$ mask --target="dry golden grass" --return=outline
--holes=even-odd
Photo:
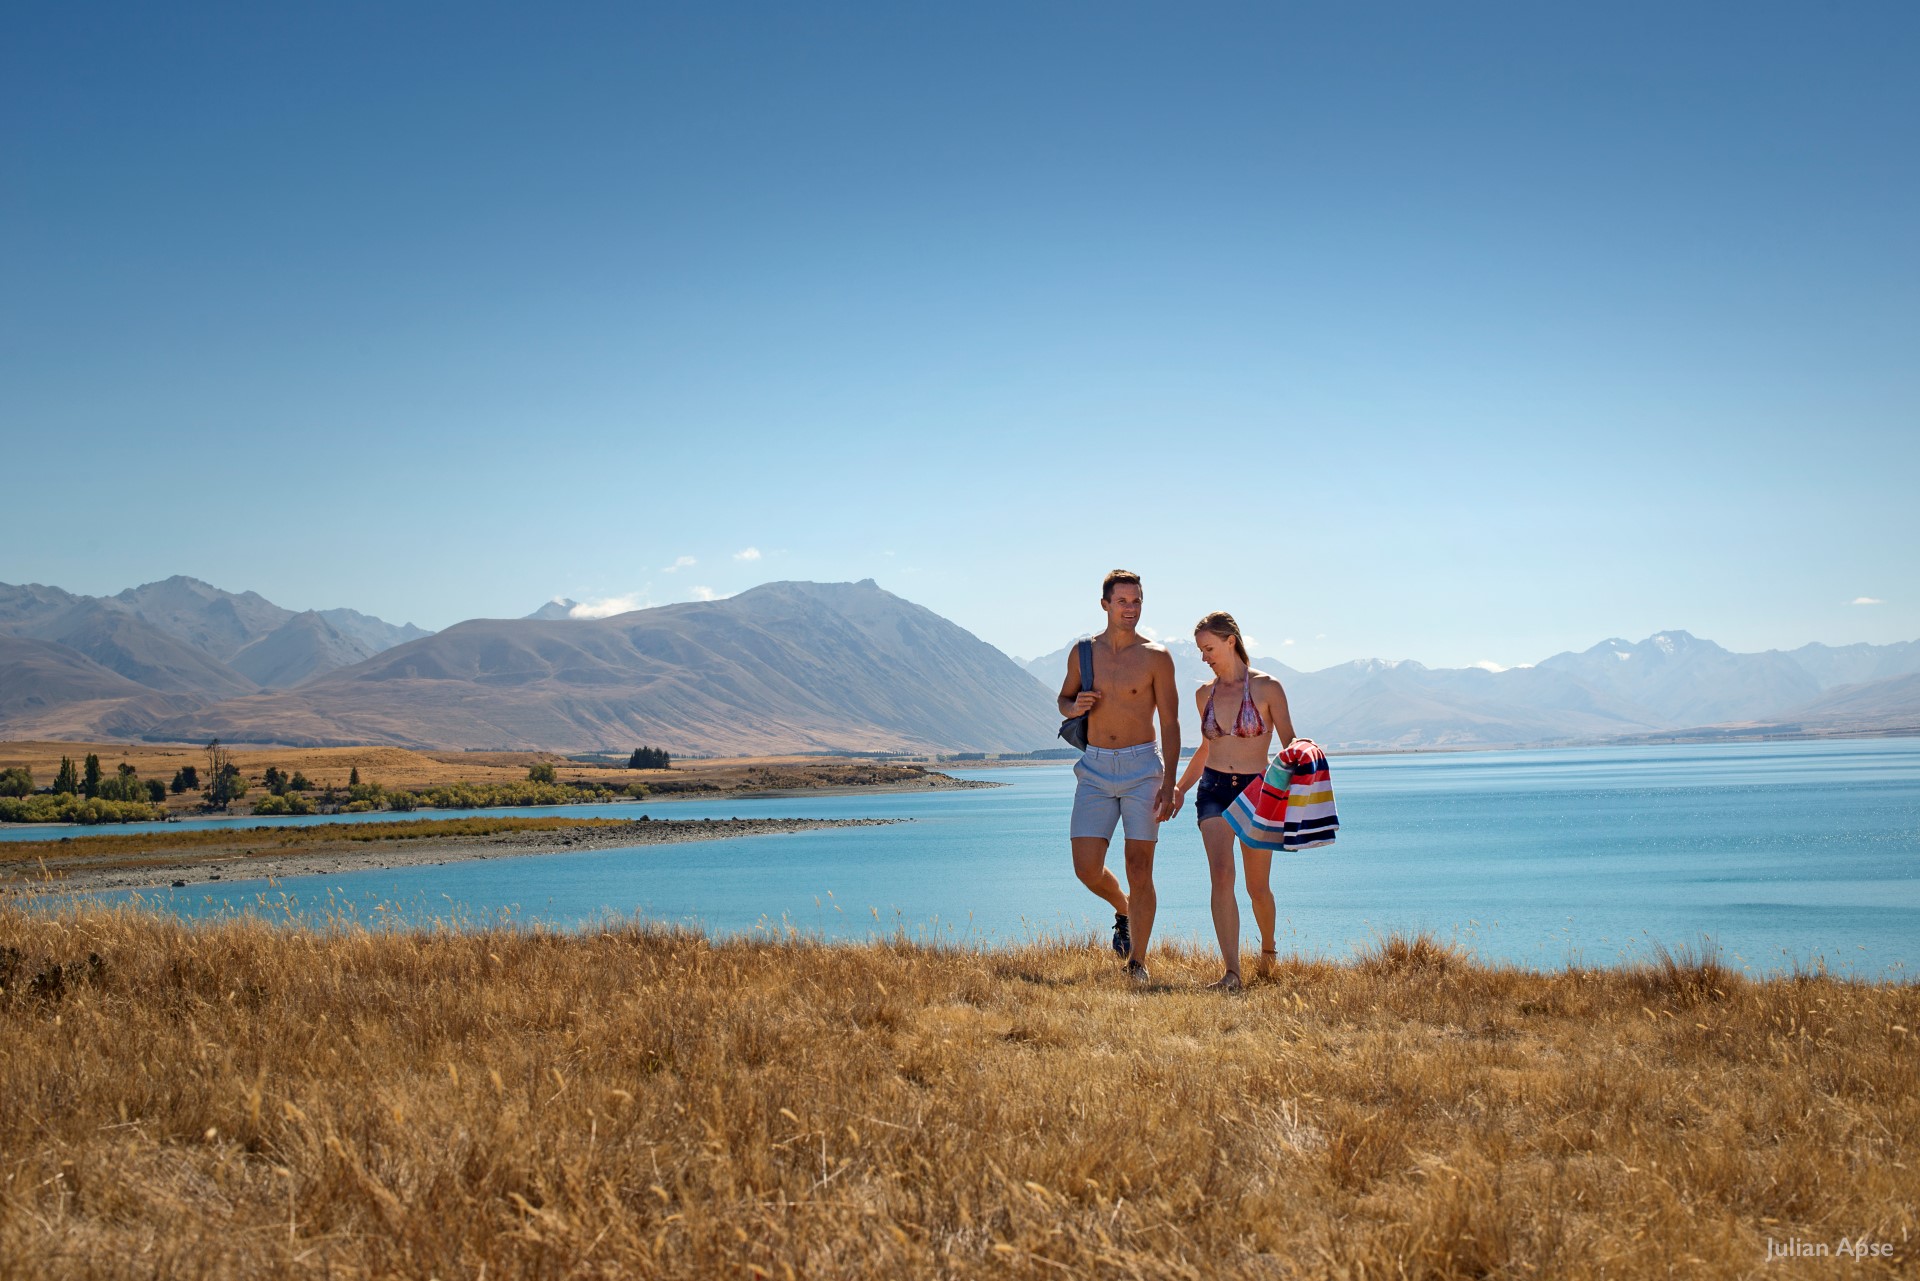
[[[394,746],[335,748],[233,747],[233,762],[255,787],[248,800],[258,799],[261,780],[267,767],[303,772],[317,788],[345,789],[356,768],[362,780],[394,789],[418,790],[458,783],[511,783],[525,780],[532,763],[553,763],[559,783],[619,788],[643,782],[660,797],[881,785],[909,785],[925,781],[952,786],[952,780],[918,766],[818,757],[770,757],[676,762],[671,770],[610,769],[584,765],[547,752],[427,753]],[[142,777],[169,781],[181,766],[194,765],[204,774],[208,765],[204,750],[196,746],[37,741],[0,743],[0,770],[21,765],[31,770],[38,787],[51,784],[63,756],[80,763],[88,753],[97,753],[109,775],[122,762],[133,765]],[[176,812],[197,808],[201,798],[197,791],[169,797],[168,807]]]
[[[1920,1120],[1920,989],[1804,977],[1756,983],[1685,955],[1638,972],[1528,973],[1481,968],[1428,941],[1389,940],[1352,964],[1293,960],[1237,998],[1199,992],[1212,967],[1199,953],[1162,955],[1153,990],[1130,990],[1096,946],[1045,943],[999,952],[705,939],[633,927],[587,935],[311,933],[240,922],[198,926],[91,910],[51,917],[0,907],[0,936],[17,949],[0,1001],[0,1258],[11,1275],[806,1277],[1744,1276],[1814,1274],[1804,1261],[1768,1268],[1766,1242],[1868,1237],[1897,1256],[1827,1268],[1849,1278],[1913,1271]]]

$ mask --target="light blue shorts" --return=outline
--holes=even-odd
[[[1125,840],[1156,841],[1159,824],[1155,812],[1155,802],[1165,769],[1156,744],[1148,742],[1117,750],[1089,746],[1073,769],[1077,780],[1070,827],[1070,837],[1110,840],[1117,824],[1123,824]]]

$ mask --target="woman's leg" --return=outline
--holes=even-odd
[[[1240,920],[1236,897],[1236,873],[1233,854],[1234,833],[1224,818],[1212,817],[1199,824],[1207,856],[1211,885],[1211,911],[1226,972],[1238,977],[1240,973],[1239,952]]]
[[[1262,953],[1275,953],[1276,904],[1270,885],[1271,851],[1250,846],[1242,841],[1241,848],[1245,870],[1245,878],[1253,915],[1260,933]]]

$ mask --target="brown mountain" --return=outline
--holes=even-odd
[[[0,633],[0,722],[9,737],[63,739],[135,737],[158,722],[191,709],[194,699],[162,694],[138,684],[63,644]]]
[[[678,754],[747,754],[818,750],[1026,750],[1050,744],[1057,724],[1049,692],[999,651],[939,616],[864,581],[851,584],[771,583],[722,601],[677,604],[598,620],[474,620],[400,646],[291,690],[235,699],[159,724],[147,737],[323,745],[379,742],[438,748],[624,749],[639,744],[662,746]]]

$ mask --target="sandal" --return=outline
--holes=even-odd
[[[1239,974],[1233,971],[1227,971],[1221,978],[1205,986],[1206,990],[1227,993],[1236,993],[1242,991],[1244,987]]]

